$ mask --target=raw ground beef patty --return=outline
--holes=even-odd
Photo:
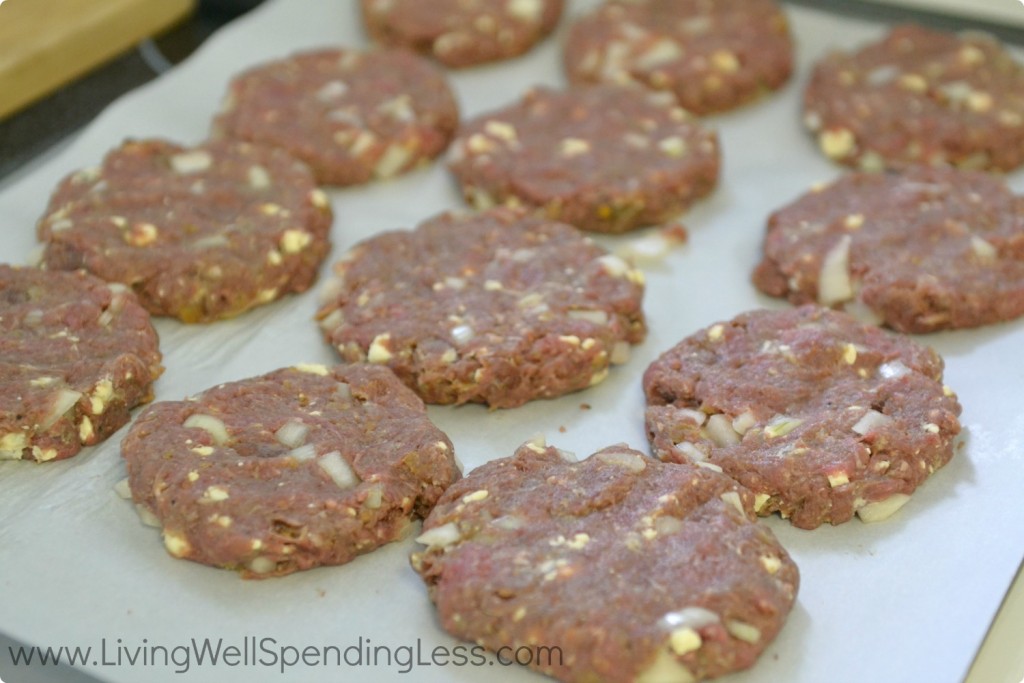
[[[553,30],[561,16],[564,5],[563,0],[476,0],[468,3],[464,0],[362,0],[363,16],[368,33],[376,40],[384,44],[409,48],[432,56],[447,66],[457,68],[514,57],[526,52]]]
[[[695,114],[702,115],[733,109],[785,84],[793,69],[793,43],[786,16],[774,0],[631,0],[608,2],[573,24],[566,42],[564,61],[570,81],[574,83],[602,82],[639,83],[651,88],[671,92],[682,107]]]
[[[152,384],[163,371],[157,336],[148,315],[131,292],[119,285],[109,285],[83,272],[52,272],[0,265],[0,458],[48,461],[72,457],[85,445],[93,445],[107,438],[128,421],[130,408],[152,399]]]
[[[819,187],[772,214],[768,222],[763,261],[754,272],[753,281],[764,293],[787,298],[798,305],[815,301],[824,305],[849,307],[852,312],[864,308],[887,325],[903,332],[924,333],[943,329],[972,327],[1008,320],[1024,315],[1024,199],[1013,194],[1002,179],[986,173],[945,168],[915,167],[898,174],[851,173],[824,187]]]
[[[389,366],[428,403],[484,403],[492,407],[514,407],[536,398],[550,398],[598,384],[607,376],[609,365],[627,362],[631,344],[641,342],[647,332],[642,311],[643,275],[568,225],[529,216],[520,211],[500,208],[473,215],[444,214],[427,221],[414,230],[384,233],[358,244],[334,266],[335,276],[320,293],[323,303],[317,317],[326,338],[348,363],[364,360]]]
[[[943,360],[932,350],[906,338],[860,323],[847,314],[809,306],[783,311],[753,311],[695,333],[658,358],[644,374],[647,430],[656,455],[669,462],[691,462],[724,471],[756,494],[755,511],[764,516],[778,511],[801,529],[846,522],[856,513],[867,522],[883,519],[899,508],[928,476],[951,460],[960,407],[953,392],[942,384]]]
[[[837,162],[871,171],[914,164],[949,164],[972,169],[1011,170],[1024,162],[1024,68],[992,37],[978,32],[951,34],[913,25],[896,26],[883,39],[851,53],[835,52],[816,65],[804,95],[804,120],[825,155]]]
[[[428,420],[422,402],[385,368],[358,365],[330,368],[319,365],[301,365],[249,379],[217,386],[188,401],[156,403],[140,416],[122,443],[132,496],[145,520],[162,527],[164,544],[172,556],[239,571],[246,578],[277,576],[321,565],[339,565],[406,534],[414,517],[424,517],[447,486],[460,477],[450,440]]]
[[[616,233],[672,219],[698,199],[710,193],[717,183],[720,161],[717,135],[699,124],[667,95],[632,86],[601,85],[576,87],[562,92],[540,87],[529,91],[518,103],[479,116],[463,125],[450,157],[450,168],[462,186],[465,199],[478,210],[502,203],[537,209],[553,220],[563,221],[585,230]]]
[[[383,49],[364,52],[347,49],[323,49],[294,55],[254,67],[234,78],[213,127],[215,135],[269,144],[284,149],[310,165],[321,184],[347,186],[398,175],[426,163],[444,151],[458,126],[458,107],[443,72],[431,62],[407,50]]]
[[[50,270],[83,268],[108,281],[129,285],[152,315],[174,316],[185,322],[206,322],[231,317],[288,293],[305,291],[316,278],[317,268],[328,251],[332,212],[327,196],[317,188],[308,167],[280,150],[239,142],[211,142],[190,149],[164,140],[129,140],[106,155],[101,167],[85,169],[66,177],[57,188],[37,229],[45,245],[43,265]]]
[[[556,449],[527,443],[512,457],[486,463],[449,489],[424,523],[419,541],[429,547],[412,556],[413,567],[424,577],[444,630],[492,650],[528,648],[534,668],[563,682],[595,681],[653,683],[694,681],[750,667],[779,632],[794,602],[799,582],[798,569],[770,531],[755,521],[753,494],[726,476],[697,466],[660,463],[622,445],[603,449],[578,464]]]

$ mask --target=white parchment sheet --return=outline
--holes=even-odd
[[[235,574],[168,557],[155,530],[140,524],[131,506],[112,491],[125,472],[117,449],[124,430],[101,446],[54,465],[0,462],[0,631],[33,645],[92,647],[92,674],[105,681],[268,681],[529,681],[541,678],[520,667],[419,665],[347,666],[268,666],[188,663],[187,674],[158,663],[128,665],[122,648],[190,646],[193,637],[242,646],[253,636],[273,648],[376,645],[420,648],[426,658],[433,647],[457,644],[439,629],[421,581],[407,563],[414,541],[399,542],[345,565],[264,581],[241,581]],[[787,626],[752,671],[727,679],[732,683],[779,681],[798,683],[885,681],[957,681],[963,677],[1024,554],[1024,509],[1020,495],[1024,466],[1024,321],[923,338],[947,358],[947,381],[963,403],[964,447],[948,466],[932,477],[897,516],[882,524],[849,523],[807,533],[777,518],[766,520],[800,565],[803,586]],[[768,212],[840,171],[821,157],[799,123],[799,97],[812,62],[832,47],[848,47],[880,36],[886,28],[787,5],[799,46],[799,69],[782,93],[736,113],[710,118],[724,142],[724,172],[719,190],[685,217],[692,239],[647,273],[650,337],[604,383],[583,393],[494,413],[478,406],[430,408],[431,418],[450,435],[467,470],[512,452],[519,443],[542,431],[550,442],[582,456],[618,441],[646,450],[640,374],[658,354],[700,327],[757,306],[786,306],[758,295],[749,283]],[[256,63],[315,45],[365,45],[354,0],[273,0],[216,35],[188,62],[109,107],[65,152],[0,195],[0,261],[24,263],[35,245],[34,226],[54,186],[67,172],[93,164],[125,137],[163,136],[190,144],[202,140],[231,75]],[[158,321],[167,371],[156,385],[157,398],[175,400],[213,385],[300,362],[331,363],[334,357],[311,320],[316,307],[316,289],[226,322],[194,326]],[[392,181],[334,192],[333,257],[380,230],[411,226],[436,212],[463,205],[443,166],[437,165]],[[451,74],[465,115],[473,115],[514,100],[532,83],[563,84],[558,35],[524,58]],[[1024,172],[1008,178],[1018,191],[1024,190]],[[612,248],[630,237],[600,239]],[[571,12],[584,12],[589,3],[576,2]]]

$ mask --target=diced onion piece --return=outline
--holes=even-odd
[[[255,558],[249,562],[248,567],[251,571],[257,574],[266,574],[276,570],[277,564],[275,561],[267,557],[260,556]]]
[[[868,410],[852,427],[853,431],[861,435],[866,435],[881,427],[888,425],[892,422],[892,418],[877,411],[873,410]]]
[[[607,312],[600,310],[569,310],[568,317],[573,320],[578,320],[592,323],[598,325],[607,325],[609,320]]]
[[[345,277],[333,276],[326,279],[317,296],[318,301],[322,306],[336,301],[343,295],[345,288]]]
[[[890,64],[886,64],[875,68],[868,72],[866,80],[869,85],[876,87],[884,85],[892,81],[901,73],[897,66]]]
[[[879,366],[878,371],[883,378],[890,379],[899,378],[909,374],[912,372],[908,367],[898,360],[890,361]]]
[[[674,630],[670,633],[670,648],[677,656],[684,656],[701,648],[703,644],[703,640],[700,634],[694,629],[687,627],[682,627]]]
[[[356,486],[360,481],[359,477],[354,471],[351,466],[341,455],[338,451],[332,451],[321,456],[317,462],[318,466],[323,469],[339,488],[344,489],[350,489]]]
[[[973,94],[974,90],[968,82],[960,80],[945,83],[938,88],[951,102],[958,103],[968,99]]]
[[[607,254],[596,259],[601,265],[604,271],[613,277],[622,277],[628,274],[631,269],[628,263],[620,257],[615,255]]]
[[[126,477],[118,481],[114,486],[114,490],[122,499],[129,500],[132,498],[128,477]]]
[[[250,186],[255,189],[267,189],[272,183],[271,178],[268,172],[264,167],[257,165],[252,165],[247,172],[247,179]]]
[[[223,234],[219,234],[208,235],[191,242],[191,247],[195,249],[208,249],[221,246],[227,246],[229,242],[228,238]]]
[[[635,63],[635,67],[640,71],[648,71],[673,61],[679,58],[683,55],[682,47],[675,41],[669,38],[658,38],[650,44],[648,48],[638,56]]]
[[[135,506],[142,524],[149,527],[158,528],[162,526],[160,521],[152,511],[141,504]]]
[[[62,389],[57,392],[51,408],[46,417],[40,424],[40,428],[44,430],[48,429],[65,415],[82,398],[82,393],[68,389]]]
[[[284,455],[285,457],[289,457],[298,461],[307,461],[316,458],[316,452],[314,444],[306,444],[293,449]]]
[[[998,251],[996,247],[987,241],[977,235],[971,237],[971,247],[976,256],[983,260],[994,260],[998,255]]]
[[[804,420],[783,415],[779,415],[772,420],[764,429],[764,433],[767,438],[775,438],[787,435],[802,424]]]
[[[858,299],[847,302],[844,306],[844,311],[856,319],[860,322],[871,325],[880,326],[884,320],[882,316],[862,301]]]
[[[743,435],[751,428],[757,424],[757,420],[753,413],[748,410],[735,418],[732,422],[732,427],[738,434]]]
[[[727,630],[733,637],[745,642],[752,644],[758,643],[761,638],[761,631],[757,627],[742,621],[736,620],[726,620],[725,625]]]
[[[674,446],[691,461],[697,463],[704,462],[707,458],[707,454],[695,445],[689,442],[682,442]]]
[[[690,671],[677,660],[675,655],[669,649],[660,649],[650,666],[639,674],[635,679],[636,683],[692,683],[696,680]]]
[[[455,543],[461,540],[461,534],[457,526],[453,521],[429,530],[421,534],[415,539],[418,543],[432,547],[446,547]]]
[[[524,528],[527,526],[527,522],[523,518],[512,515],[505,515],[500,517],[496,518],[491,521],[491,525],[504,530],[516,530]]]
[[[556,449],[557,452],[561,459],[569,463],[576,463],[579,461],[578,458],[574,452],[569,451],[561,449]]]
[[[706,429],[708,437],[717,445],[721,447],[725,447],[738,444],[740,440],[739,435],[732,427],[732,422],[725,414],[715,414],[708,419]]]
[[[675,411],[677,416],[695,423],[698,427],[703,426],[707,419],[707,414],[701,411],[685,408],[676,408]]]
[[[896,493],[883,500],[865,504],[858,508],[856,512],[860,519],[864,522],[870,523],[882,521],[888,518],[904,506],[909,501],[910,496],[906,494]]]
[[[850,235],[844,235],[840,240],[826,255],[823,261],[819,277],[818,290],[818,302],[824,305],[830,305],[849,300],[853,297],[854,292],[849,270],[849,252],[852,239]]]
[[[353,397],[350,385],[342,382],[335,387],[334,392],[335,397],[344,401],[351,401]]]
[[[201,429],[209,433],[216,444],[223,445],[230,439],[225,425],[223,421],[213,416],[205,414],[192,414],[184,423],[184,428],[196,428]]]
[[[681,231],[660,230],[662,231],[629,241],[622,247],[616,250],[616,254],[639,265],[658,263],[666,257],[672,249],[686,241],[685,233]]]
[[[403,541],[411,536],[414,529],[412,520],[408,518],[401,518],[398,522],[398,528],[396,532],[396,540]]]
[[[379,111],[386,114],[398,121],[406,123],[413,122],[416,118],[416,113],[411,104],[409,95],[400,95],[382,103],[376,107]]]
[[[538,433],[534,435],[526,442],[521,446],[527,448],[536,453],[544,453],[547,447],[546,438],[543,433]]]
[[[383,494],[381,486],[378,484],[369,487],[364,503],[367,508],[372,509],[380,509],[382,502],[382,494]]]
[[[275,432],[275,438],[283,445],[289,448],[294,448],[303,444],[309,432],[309,426],[297,420],[290,420]]]
[[[696,606],[690,606],[677,611],[666,613],[662,618],[662,622],[670,628],[677,628],[688,627],[696,630],[719,622],[720,618],[718,614],[708,609]]]
[[[683,527],[683,522],[678,518],[670,516],[660,516],[655,519],[654,527],[659,535],[665,535],[678,532]]]
[[[746,516],[746,512],[743,506],[741,497],[738,492],[734,490],[725,492],[720,495],[721,500],[726,503],[733,506],[741,515]]]
[[[328,102],[342,97],[348,92],[349,88],[343,81],[337,80],[331,80],[318,89],[314,95],[316,99],[322,102]]]
[[[453,328],[451,332],[452,339],[458,344],[464,344],[472,340],[475,335],[474,331],[469,325],[460,325]]]
[[[643,456],[633,453],[618,451],[605,451],[597,454],[596,457],[601,461],[607,464],[622,467],[633,472],[639,472],[645,470],[647,465]]]
[[[388,146],[385,151],[378,160],[374,168],[374,174],[380,178],[387,178],[393,176],[406,166],[412,157],[412,151],[408,148],[400,144],[396,143]]]
[[[627,363],[631,357],[631,347],[629,343],[624,341],[617,341],[613,347],[609,359],[613,365],[621,365]]]
[[[191,174],[203,171],[209,169],[213,163],[213,159],[211,154],[204,150],[194,150],[174,155],[170,159],[170,164],[175,172],[181,174]]]

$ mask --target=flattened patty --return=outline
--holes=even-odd
[[[960,407],[953,392],[942,384],[943,360],[932,350],[909,339],[862,324],[846,314],[807,306],[783,312],[755,311],[709,327],[683,340],[653,363],[644,374],[647,431],[655,452],[663,461],[696,463],[722,470],[757,494],[755,509],[763,516],[777,511],[801,529],[846,522],[856,513],[867,522],[890,516],[928,476],[951,460]]]
[[[564,0],[476,0],[470,4],[462,0],[361,0],[363,16],[367,30],[374,39],[384,44],[413,49],[432,56],[447,66],[457,68],[511,58],[526,52],[553,30],[561,16],[564,5]]]
[[[700,116],[735,108],[783,85],[789,79],[793,66],[793,44],[785,15],[774,0],[630,0],[607,2],[597,10],[574,23],[567,39],[564,59],[570,81],[577,83],[599,82],[636,83],[673,93],[682,107]]]
[[[530,666],[561,681],[693,681],[750,667],[780,630],[794,601],[799,581],[798,569],[767,528],[755,522],[753,494],[724,475],[694,466],[661,463],[623,446],[605,448],[579,463],[566,461],[558,450],[528,443],[510,457],[487,463],[450,488],[424,523],[419,541],[429,547],[411,558],[427,585],[445,631],[504,654],[529,652]]]
[[[0,459],[48,461],[72,457],[85,445],[100,443],[128,421],[130,408],[152,399],[152,384],[163,371],[157,337],[149,316],[132,293],[119,285],[109,285],[83,272],[51,272],[0,265]]]
[[[761,291],[801,304],[815,301],[828,306],[866,307],[888,326],[904,332],[924,333],[943,329],[972,327],[1008,320],[1024,315],[1024,200],[1012,193],[1000,178],[981,172],[919,167],[896,174],[853,173],[807,194],[770,216],[762,260],[752,278]]]
[[[670,220],[713,189],[717,182],[720,160],[717,135],[703,128],[668,95],[635,87],[605,85],[577,87],[562,92],[540,87],[529,92],[516,104],[480,116],[462,126],[449,166],[460,183],[467,201],[480,210],[499,203],[536,208],[553,220],[560,220],[586,230],[615,233]]]
[[[246,578],[277,576],[322,565],[338,565],[405,535],[414,517],[424,517],[447,486],[460,477],[450,440],[428,420],[423,404],[385,368],[357,365],[329,368],[317,364],[282,369],[262,376],[217,386],[188,401],[155,403],[140,416],[122,443],[132,495],[144,519],[163,528],[163,542],[172,556],[239,571]]]
[[[206,322],[231,317],[288,293],[305,291],[316,278],[317,269],[328,250],[332,212],[326,195],[317,188],[308,167],[282,151],[233,141],[211,142],[190,149],[164,140],[128,141],[106,155],[101,167],[84,169],[63,179],[38,225],[39,238],[45,242],[43,266],[53,271],[83,268],[105,280],[130,286],[151,314],[176,317],[185,322]]]
[[[427,60],[405,50],[377,50],[365,52],[345,49],[327,49],[297,54],[252,68],[233,79],[213,128],[216,135],[264,143],[284,149],[311,166],[319,182],[330,185],[345,186],[391,177],[408,171],[438,156],[448,145],[458,124],[458,109],[451,90],[441,70]]]
[[[840,163],[871,171],[917,164],[950,164],[970,169],[1010,170],[1024,162],[1024,69],[993,37],[978,33],[951,34],[913,25],[896,26],[883,39],[851,53],[835,52],[816,65],[804,95],[805,124],[816,136],[823,154]]]
[[[334,268],[336,277],[324,287],[318,319],[326,338],[349,363],[363,360],[387,365],[428,403],[485,403],[492,407],[515,407],[533,399],[553,397],[594,385],[606,378],[609,365],[628,361],[630,345],[641,341],[646,334],[642,305],[643,274],[611,255],[570,226],[500,208],[474,215],[443,214],[422,224],[415,230],[384,233],[356,245]]]

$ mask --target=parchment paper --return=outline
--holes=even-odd
[[[399,542],[346,565],[265,581],[242,581],[232,573],[169,558],[156,530],[141,526],[132,507],[111,490],[125,472],[117,450],[123,431],[101,446],[54,465],[0,462],[0,630],[33,645],[93,647],[93,676],[108,681],[527,681],[541,678],[522,668],[417,666],[405,674],[398,665],[377,667],[296,666],[279,675],[276,667],[195,665],[184,675],[162,665],[102,665],[122,646],[161,645],[169,649],[206,636],[242,646],[244,637],[273,638],[280,647],[379,645],[431,648],[457,644],[438,628],[422,583],[406,562],[414,541]],[[785,629],[752,671],[728,679],[734,682],[952,681],[962,679],[1024,554],[1024,509],[1020,497],[1024,424],[1024,322],[1014,323],[926,337],[947,359],[947,380],[964,403],[964,450],[930,479],[895,518],[875,526],[855,521],[806,533],[775,517],[766,521],[793,554],[803,574],[798,603]],[[620,441],[645,450],[640,374],[657,355],[697,328],[757,306],[785,306],[756,294],[749,282],[768,212],[840,171],[821,157],[799,124],[799,96],[812,62],[830,48],[851,46],[882,35],[884,27],[788,6],[799,47],[799,71],[782,93],[741,111],[707,120],[720,131],[724,150],[724,177],[716,194],[685,217],[692,239],[648,274],[649,339],[602,384],[587,392],[492,413],[481,407],[432,407],[429,414],[451,437],[467,469],[506,454],[536,433],[581,456]],[[24,263],[35,245],[33,226],[62,175],[97,161],[124,137],[163,136],[187,143],[202,140],[230,76],[245,67],[304,48],[330,44],[365,45],[353,0],[273,0],[212,38],[187,63],[111,105],[66,151],[0,196],[0,261]],[[312,321],[316,290],[258,309],[236,320],[201,327],[158,321],[167,372],[157,385],[157,398],[176,400],[222,381],[239,379],[297,362],[333,362]],[[385,229],[408,227],[438,211],[463,205],[443,167],[435,166],[393,181],[333,193],[335,257],[359,240]],[[562,84],[558,35],[523,59],[451,74],[466,116],[503,105],[534,83]],[[1024,189],[1024,173],[1008,178],[1017,191]],[[630,238],[601,239],[612,248]],[[584,11],[590,3],[576,2],[572,13]]]

